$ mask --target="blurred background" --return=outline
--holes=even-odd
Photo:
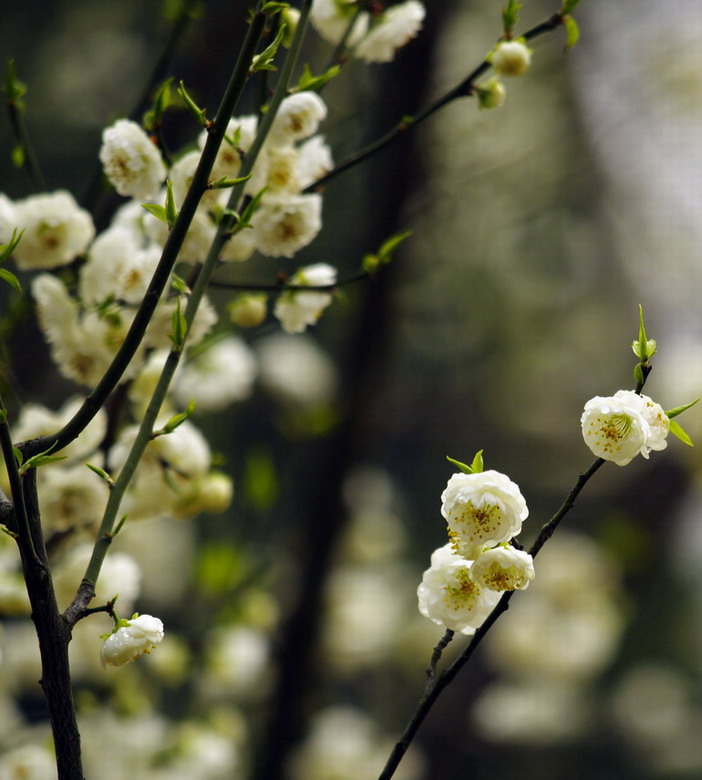
[[[591,461],[578,426],[587,399],[631,387],[639,303],[659,348],[646,392],[668,410],[702,393],[702,265],[698,258],[702,234],[702,49],[702,7],[665,0],[583,0],[576,13],[583,38],[565,54],[562,30],[536,39],[531,70],[508,83],[504,107],[479,112],[473,99],[457,100],[361,166],[331,181],[324,191],[324,226],[319,238],[290,261],[261,258],[226,268],[228,281],[274,283],[278,271],[322,261],[337,266],[342,279],[355,273],[362,257],[395,231],[412,229],[412,236],[376,280],[343,287],[317,327],[302,336],[284,336],[274,318],[242,334],[256,356],[259,376],[250,396],[218,414],[194,418],[236,486],[234,503],[222,516],[128,524],[116,547],[142,562],[142,591],[135,608],[161,616],[168,632],[162,648],[137,664],[103,673],[96,662],[95,636],[108,628],[83,625],[73,647],[76,694],[83,716],[87,777],[354,780],[376,777],[422,693],[428,657],[443,631],[417,614],[416,587],[433,551],[447,541],[438,498],[453,470],[445,455],[468,462],[482,448],[486,464],[517,481],[531,510],[521,540],[528,544]],[[671,437],[668,449],[621,469],[609,463],[597,474],[537,561],[537,577],[431,712],[398,778],[702,778],[702,546],[699,453]],[[171,30],[161,2],[9,0],[3,7],[0,48],[28,87],[26,120],[50,190],[64,188],[88,198],[103,127],[132,111]],[[350,61],[324,93],[330,113],[322,129],[337,163],[452,87],[480,63],[501,31],[500,4],[483,0],[428,2],[424,30],[387,66]],[[165,73],[183,80],[200,104],[214,110],[243,34],[247,2],[211,0],[185,25]],[[0,742],[8,763],[19,745],[47,744],[30,622],[8,614],[3,622],[0,685],[7,725]],[[26,318],[6,336],[4,376],[15,412],[30,400],[57,410],[78,389],[56,375],[38,329]],[[11,166],[12,130],[0,122],[0,189],[14,200],[33,192],[26,175]],[[167,115],[165,133],[175,149],[198,134],[184,112]],[[555,1],[526,0],[520,31],[558,11]],[[318,72],[332,52],[312,31],[306,56]],[[680,420],[696,442],[702,434],[702,413],[695,407]],[[97,212],[104,225],[120,199],[106,197]],[[211,299],[224,311],[230,292],[214,291]],[[3,314],[11,312],[8,288],[1,289]]]

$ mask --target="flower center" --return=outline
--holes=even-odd
[[[605,420],[601,428],[601,432],[604,437],[612,441],[619,441],[628,438],[631,432],[632,426],[632,420],[630,416],[622,413],[618,413],[612,415]]]

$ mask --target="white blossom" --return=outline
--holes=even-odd
[[[97,582],[95,599],[99,603],[104,603],[118,595],[120,608],[128,613],[132,610],[135,602],[141,593],[142,577],[140,568],[131,555],[121,552],[111,552],[105,559]],[[54,578],[58,601],[63,607],[67,606],[75,595],[76,585],[81,581],[93,552],[93,542],[81,542],[73,547],[57,561]]]
[[[498,601],[501,594],[496,591],[484,588],[471,575],[471,562],[453,552],[450,543],[432,553],[430,568],[426,570],[417,592],[418,596],[420,613],[434,622],[454,631],[470,635],[479,627]]]
[[[455,551],[466,558],[475,559],[484,547],[504,543],[520,533],[523,522],[529,514],[526,503],[517,485],[501,472],[489,470],[470,474],[458,473],[451,477],[441,497],[442,505],[442,516],[447,520],[449,533]]]
[[[155,244],[144,248],[138,243],[134,232],[123,226],[113,227],[99,235],[90,247],[88,261],[80,270],[79,290],[82,303],[89,305],[102,303],[110,297],[132,304],[139,304],[143,298],[161,255],[161,248]]]
[[[348,46],[354,46],[367,33],[369,22],[369,14],[364,11],[359,13],[358,4],[353,0],[314,0],[310,16],[311,23],[320,35],[327,41],[333,45],[339,44],[346,33],[351,22],[356,17],[352,31],[347,41]]]
[[[95,531],[102,516],[109,492],[107,484],[96,475],[89,472],[85,465],[80,464],[70,467],[44,468],[39,471],[39,504],[43,525],[50,531],[58,532],[73,531]]]
[[[317,130],[320,122],[326,118],[327,112],[326,104],[317,93],[309,91],[303,91],[288,96],[282,101],[272,125],[268,138],[268,142],[273,145],[289,144],[312,136]]]
[[[357,45],[354,51],[354,55],[367,62],[388,62],[392,60],[397,50],[413,39],[421,28],[425,13],[425,9],[422,3],[417,0],[408,0],[388,8],[371,26],[368,32]]]
[[[79,397],[71,397],[58,411],[54,412],[39,404],[29,403],[25,405],[13,430],[15,440],[20,441],[28,440],[44,435],[53,435],[71,419],[82,405],[83,399]],[[61,450],[51,454],[59,454],[65,458],[61,465],[64,466],[86,458],[99,446],[105,436],[107,423],[107,416],[104,408],[100,410],[75,440]],[[42,471],[52,466],[44,466]]]
[[[526,589],[535,575],[532,556],[509,545],[500,545],[492,549],[486,550],[480,553],[474,562],[471,571],[472,575],[481,585],[492,590],[501,591],[520,589]]]
[[[587,445],[596,456],[621,466],[627,465],[633,458],[640,454],[647,458],[652,450],[663,450],[667,445],[666,437],[668,433],[670,422],[662,407],[646,396],[627,390],[620,390],[611,397],[595,397],[586,403],[581,419],[582,434]]]
[[[530,67],[531,61],[531,53],[526,44],[518,40],[500,42],[489,56],[489,60],[493,68],[499,75],[506,76],[517,76],[522,74]]]
[[[191,400],[196,400],[198,410],[219,411],[236,401],[244,400],[250,396],[257,373],[257,365],[253,353],[242,339],[234,336],[230,336],[214,343],[185,364],[175,385],[173,394],[176,401],[184,406]]]
[[[113,186],[120,195],[142,199],[154,198],[166,176],[166,170],[159,151],[142,128],[134,122],[126,119],[121,119],[103,131],[101,148],[99,154],[105,173]]]
[[[62,375],[83,385],[94,386],[99,382],[124,340],[135,312],[114,306],[107,312],[90,311],[82,315],[77,303],[71,298],[62,281],[48,274],[42,274],[32,281],[32,293],[36,301],[39,323],[44,334],[51,347],[52,356]],[[122,381],[130,378],[142,359],[147,344],[143,343],[122,377]]]
[[[304,331],[308,326],[316,323],[325,308],[329,306],[332,300],[331,292],[288,290],[278,296],[274,309],[274,314],[280,321],[284,330],[288,333],[299,333]],[[324,262],[299,269],[290,280],[290,284],[301,286],[322,286],[331,285],[336,282],[336,269]]]
[[[60,190],[52,193],[37,195],[15,202],[13,217],[15,223],[11,226],[24,231],[20,241],[13,254],[18,268],[25,270],[34,269],[48,269],[68,264],[85,251],[95,234],[92,218],[87,212],[80,208],[71,194],[66,191]],[[0,237],[5,241],[9,240],[10,235]]]
[[[264,254],[273,257],[292,257],[296,252],[309,244],[318,234],[322,226],[321,217],[322,198],[316,193],[275,198],[264,199],[253,220],[253,232],[257,249]]]
[[[101,650],[101,659],[104,666],[119,666],[134,660],[145,654],[149,654],[161,641],[164,635],[163,623],[160,619],[144,614],[123,622],[121,626],[105,640]]]
[[[295,336],[278,333],[256,343],[261,381],[266,390],[285,403],[298,406],[311,406],[328,403],[332,400],[336,391],[338,382],[333,362],[316,341],[305,335]]]
[[[333,161],[330,149],[321,135],[315,135],[307,140],[298,147],[297,177],[301,188],[306,188],[333,168]]]

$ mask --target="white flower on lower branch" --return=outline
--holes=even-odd
[[[471,635],[482,623],[497,603],[501,594],[497,591],[484,588],[473,576],[471,570],[472,561],[467,560],[452,551],[450,543],[432,553],[430,568],[425,571],[422,582],[417,590],[420,613],[434,622],[456,632]]]
[[[135,615],[131,620],[119,620],[114,632],[108,635],[101,650],[101,659],[103,666],[119,666],[132,661],[145,654],[149,654],[161,641],[164,635],[164,628],[161,620],[150,615]]]

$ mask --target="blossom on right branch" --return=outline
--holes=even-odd
[[[620,390],[610,397],[595,397],[586,403],[581,419],[582,434],[585,442],[595,456],[622,466],[626,465],[635,457],[640,454],[647,458],[652,450],[663,450],[667,445],[666,439],[670,426],[670,420],[660,405],[653,401],[648,397],[629,390]]]
[[[284,330],[289,333],[299,333],[304,331],[308,326],[316,323],[324,309],[329,306],[332,300],[331,292],[313,290],[309,292],[291,289],[284,292],[279,296],[275,304],[274,313],[281,323]],[[290,284],[297,286],[307,286],[316,287],[333,285],[336,281],[336,268],[324,263],[320,263],[301,268],[291,277]]]

